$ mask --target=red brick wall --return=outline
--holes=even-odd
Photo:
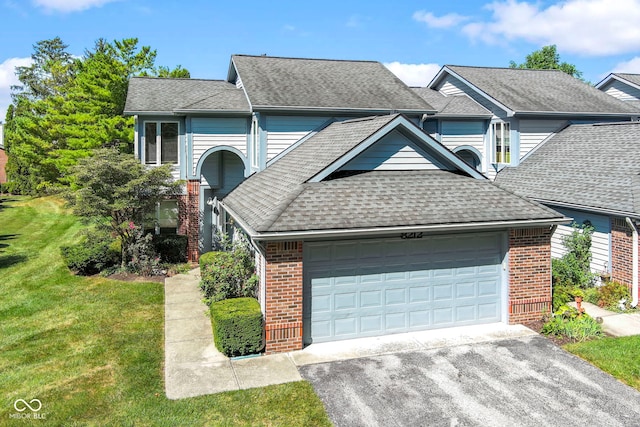
[[[302,349],[303,345],[302,334],[303,294],[303,245],[301,241],[292,242],[270,242],[266,244],[265,256],[266,264],[266,291],[265,306],[266,354],[285,352]]]
[[[631,286],[632,282],[633,255],[632,250],[632,231],[628,226],[624,218],[611,218],[611,247],[612,251],[611,258],[611,279]]]
[[[6,170],[7,157],[6,152],[4,149],[0,149],[0,184],[7,183]]]
[[[551,251],[550,247],[551,229],[547,228],[513,229],[509,231],[509,324],[526,323],[539,320],[544,312],[550,312],[551,308]]]
[[[187,183],[187,192],[186,196],[181,196],[179,200],[180,223],[179,228],[179,233],[188,235],[187,252],[189,261],[193,262],[197,262],[199,258],[199,235],[200,223],[199,204],[200,180],[189,180]]]

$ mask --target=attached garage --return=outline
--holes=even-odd
[[[250,176],[221,201],[220,205],[234,221],[234,228],[243,230],[255,249],[260,278],[259,298],[264,315],[267,354],[301,349],[305,344],[466,325],[537,320],[551,306],[550,239],[553,226],[568,221],[561,214],[500,189],[401,115],[336,122],[296,144],[262,171]]]
[[[331,242],[312,242],[304,244],[304,343],[330,341],[430,329],[501,321],[504,313],[504,282],[502,266],[505,253],[504,249],[506,236],[502,233],[473,234],[437,236],[408,239],[371,239]]]

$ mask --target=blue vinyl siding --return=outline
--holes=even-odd
[[[381,139],[345,165],[339,170],[414,170],[437,169],[447,169],[444,165],[433,158],[410,141],[404,136],[398,132],[394,131]]]

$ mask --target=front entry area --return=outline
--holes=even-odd
[[[212,250],[213,235],[223,219],[219,217],[219,212],[216,205],[216,200],[220,200],[244,180],[245,174],[245,164],[242,158],[233,152],[226,150],[219,150],[210,154],[204,159],[201,169],[200,224],[200,230],[199,234],[200,238],[200,252],[204,253]]]
[[[417,232],[397,238],[320,242],[304,242],[304,295],[303,300],[304,340],[306,344],[456,326],[503,321],[503,304],[506,298],[502,285],[506,282],[502,266],[505,255],[505,236],[501,233],[483,233],[437,236],[423,236]]]

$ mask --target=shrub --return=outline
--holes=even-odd
[[[144,235],[141,228],[137,228],[132,235],[132,242],[130,242],[126,249],[127,262],[126,264],[127,270],[145,276],[160,274],[160,258],[156,253],[152,242],[153,238],[151,234]]]
[[[567,249],[567,253],[561,258],[552,260],[552,276],[554,285],[578,287],[585,289],[594,285],[596,276],[590,271],[591,251],[591,240],[593,232],[593,227],[589,226],[580,227],[574,224],[572,233],[563,238],[563,245]]]
[[[61,254],[68,268],[80,275],[92,275],[119,264],[121,260],[120,248],[118,239],[114,239],[106,233],[98,231],[91,231],[86,233],[82,240],[76,244],[61,247]]]
[[[599,288],[593,287],[594,288],[589,288],[584,291],[584,301],[594,304],[598,304],[598,303],[600,299],[599,292]]]
[[[564,305],[559,308],[554,314],[551,320],[544,324],[541,333],[548,335],[563,336],[575,342],[580,342],[588,339],[602,336],[602,326],[594,319],[590,316],[583,313],[579,313],[577,309]]]
[[[153,245],[156,252],[159,255],[162,262],[173,264],[183,263],[187,262],[187,245],[188,237],[184,235],[170,234],[153,235]]]
[[[255,269],[251,253],[243,246],[237,244],[231,252],[211,252],[203,255],[200,262],[201,270],[201,288],[204,293],[205,300],[209,305],[213,302],[229,298],[250,297],[255,297],[258,281],[258,277],[254,272]]]
[[[618,282],[612,281],[598,288],[599,299],[598,304],[601,307],[616,310],[626,309],[630,308],[631,297],[630,295],[629,288],[625,285]],[[620,305],[621,300],[625,300],[622,308]]]
[[[258,301],[253,298],[234,298],[213,303],[210,308],[215,344],[219,351],[228,356],[238,356],[258,353],[264,347],[262,315]]]

